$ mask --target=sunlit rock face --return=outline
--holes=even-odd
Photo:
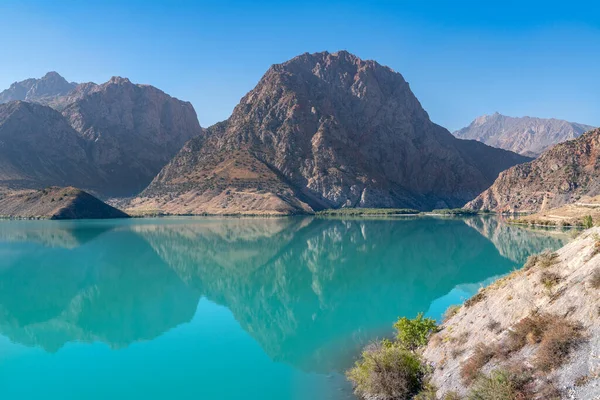
[[[365,61],[345,51],[334,53],[303,54],[285,63],[272,66],[253,90],[244,96],[229,119],[208,129],[206,134],[190,141],[130,207],[141,209],[158,209],[171,213],[264,213],[285,214],[332,207],[408,207],[425,209],[460,206],[487,188],[502,170],[528,159],[513,153],[489,147],[477,142],[457,140],[445,129],[432,123],[402,75],[373,61]]]

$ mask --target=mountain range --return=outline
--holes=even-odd
[[[477,140],[491,146],[506,149],[526,156],[537,157],[544,151],[556,144],[573,139],[590,130],[595,129],[592,126],[555,119],[548,119],[528,117],[515,118],[502,115],[496,112],[492,115],[484,115],[477,118],[468,126],[453,133],[457,138]]]
[[[104,84],[70,84],[56,73],[49,73],[40,80],[28,80],[14,84],[0,95],[3,100],[15,100],[0,105],[0,187],[41,189],[47,186],[75,186],[105,197],[135,195],[145,188],[165,164],[174,156],[189,139],[202,133],[195,111],[190,103],[178,100],[151,86],[133,84],[127,78],[114,77]]]
[[[478,210],[488,210],[500,212],[535,212],[557,207],[574,202],[585,196],[595,196],[600,194],[600,129],[595,129],[573,140],[558,144],[545,152],[538,158],[530,162],[515,166],[501,173],[492,186],[466,205],[466,207]]]
[[[345,51],[334,53],[303,54],[285,63],[272,66],[253,90],[244,96],[229,119],[207,129],[206,133],[191,140],[130,205],[133,211],[160,211],[175,214],[267,213],[286,214],[341,207],[407,207],[425,209],[461,206],[489,186],[501,171],[528,158],[474,141],[458,140],[445,129],[433,123],[400,74],[373,61],[365,61]]]
[[[512,118],[497,114],[477,118],[471,125],[453,134],[432,122],[402,75],[376,62],[361,59],[345,51],[304,54],[270,68],[254,88],[242,98],[228,119],[203,130],[190,103],[178,100],[150,85],[134,84],[128,78],[114,77],[104,84],[69,82],[53,71],[43,77],[16,82],[0,94],[0,188],[14,190],[75,186],[103,199],[120,198],[111,202],[132,213],[199,214],[294,214],[341,207],[407,207],[421,210],[460,207],[469,202],[469,207],[494,210],[539,209],[541,200],[555,204],[571,200],[571,194],[540,196],[515,187],[511,174],[523,175],[532,164],[529,155],[546,159],[555,157],[554,144],[577,137],[590,126],[552,119]],[[574,184],[567,193],[588,193],[577,179],[565,179],[557,187]],[[542,160],[543,180],[555,168]],[[575,160],[569,163],[586,175],[591,167],[580,168]]]

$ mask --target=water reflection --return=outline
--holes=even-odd
[[[429,309],[436,299],[442,298],[459,285],[478,283],[490,277],[508,272],[532,253],[562,246],[564,237],[538,234],[502,224],[493,218],[388,220],[327,220],[311,218],[287,218],[283,219],[218,219],[73,222],[69,223],[37,222],[0,224],[0,313],[0,333],[19,343],[55,351],[69,341],[102,341],[117,349],[141,340],[150,340],[193,318],[199,299],[204,297],[229,309],[244,330],[256,340],[271,359],[285,362],[303,370],[325,373],[342,370],[350,363],[353,352],[375,337],[388,334],[390,325],[400,314],[410,316]]]

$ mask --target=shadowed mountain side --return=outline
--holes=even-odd
[[[537,254],[547,249],[557,249],[567,244],[568,238],[566,234],[554,231],[545,233],[543,231],[539,231],[512,226],[499,222],[497,218],[483,217],[473,217],[463,220],[467,225],[475,229],[494,244],[501,255],[513,261],[520,266],[524,264],[530,254]]]
[[[312,220],[306,227],[295,226],[291,218],[287,229],[280,231],[281,241],[274,246],[262,247],[264,254],[258,258],[256,249],[262,242],[234,236],[220,237],[199,225],[193,235],[165,226],[158,230],[138,230],[189,285],[209,299],[229,308],[245,330],[254,337],[272,359],[282,361],[306,370],[327,373],[340,366],[338,361],[353,348],[358,349],[375,336],[388,334],[390,324],[400,315],[413,315],[428,308],[433,300],[444,295],[459,283],[478,282],[490,276],[505,273],[515,266],[513,262],[500,256],[491,243],[461,221],[418,220],[412,221],[374,221]],[[256,220],[254,224],[269,223],[269,220]],[[220,259],[235,260],[224,264]],[[440,239],[431,242],[431,236]],[[226,226],[232,220],[224,220]]]
[[[185,286],[179,278],[156,254],[145,241],[135,234],[127,231],[112,231],[104,234],[101,241],[94,241],[71,250],[61,249],[43,249],[33,243],[0,243],[0,252],[7,252],[11,256],[0,258],[0,332],[14,341],[30,346],[39,346],[48,351],[56,351],[66,343],[74,341],[88,342],[101,341],[115,348],[123,347],[140,340],[149,340],[182,323],[190,321],[195,312],[199,295]]]
[[[59,220],[80,219],[99,219],[130,218],[127,214],[107,204],[86,192],[72,187],[51,187],[41,190],[26,190],[18,191],[8,194],[0,194],[0,216],[14,218],[35,218]]]

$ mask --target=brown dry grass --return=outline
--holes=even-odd
[[[591,287],[595,289],[600,289],[600,269],[596,269],[592,276],[590,280]]]
[[[538,369],[546,372],[561,366],[568,357],[571,351],[582,339],[582,326],[563,319],[554,319],[552,323],[548,325],[547,329],[544,333],[534,359],[534,366]]]
[[[473,382],[476,377],[480,374],[481,368],[487,364],[494,356],[497,350],[480,342],[475,348],[474,353],[462,364],[460,373],[463,380],[467,385]]]

